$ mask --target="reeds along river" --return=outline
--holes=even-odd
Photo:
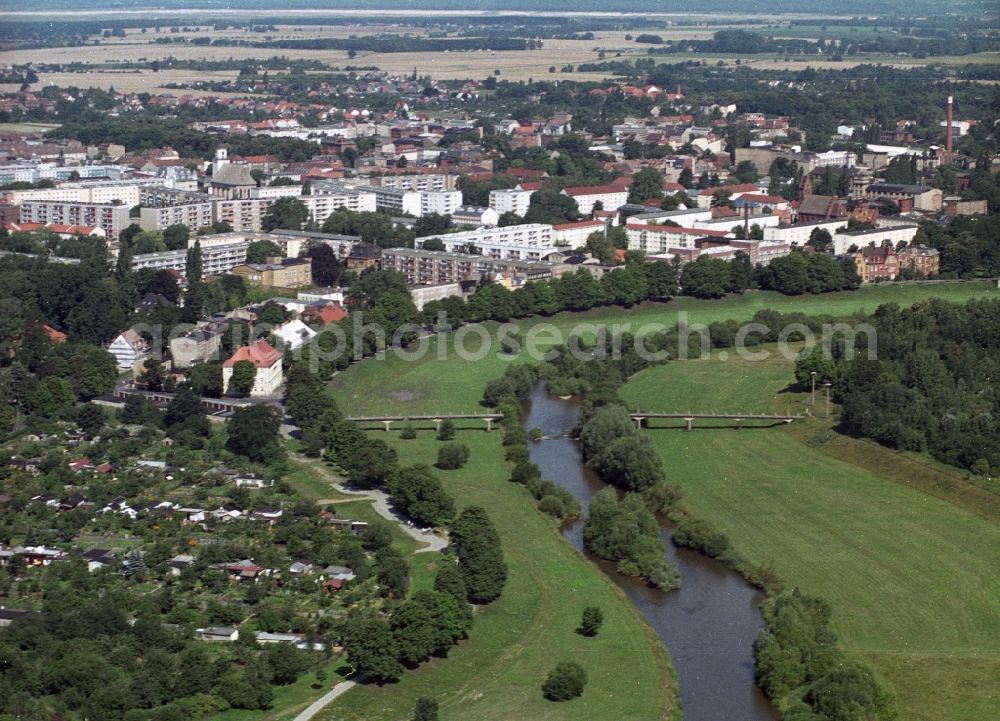
[[[667,543],[669,560],[676,566],[683,583],[678,591],[662,592],[637,579],[617,574],[614,564],[594,559],[634,603],[667,646],[679,679],[685,721],[775,721],[779,716],[755,684],[752,657],[752,644],[763,622],[758,606],[763,595],[736,573],[698,552],[675,547],[670,541],[670,530],[664,527],[662,534]],[[525,429],[540,428],[547,439],[531,444],[531,460],[542,470],[542,477],[554,481],[576,496],[585,513],[591,497],[606,485],[592,472],[585,468],[579,446],[569,435],[581,412],[576,401],[551,398],[540,382],[523,405]],[[564,535],[583,554],[583,520],[565,524]]]

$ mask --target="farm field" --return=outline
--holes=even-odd
[[[828,314],[840,317],[874,310],[880,304],[891,302],[907,305],[932,296],[958,302],[1000,292],[988,282],[872,286],[849,292],[832,293],[819,296],[785,296],[775,292],[755,291],[718,300],[701,300],[682,296],[667,303],[647,303],[628,310],[615,307],[598,308],[580,313],[565,313],[549,318],[532,318],[517,322],[526,338],[529,329],[547,325],[561,333],[563,341],[578,327],[585,331],[584,325],[625,324],[634,332],[646,324],[665,324],[671,326],[682,316],[689,325],[729,320],[748,321],[758,310],[771,309],[783,312],[801,312],[813,315]],[[383,360],[366,360],[335,376],[331,382],[344,406],[359,415],[473,412],[477,410],[485,382],[500,375],[512,359],[508,356],[497,356],[496,324],[484,324],[493,338],[494,348],[480,360],[466,361],[456,356],[451,345],[440,363],[427,362],[438,355],[438,338],[429,338],[425,362],[405,361],[390,351]],[[481,342],[470,332],[465,347],[474,351]]]
[[[771,564],[787,584],[830,600],[834,611],[833,623],[847,653],[870,664],[896,694],[902,718],[931,721],[946,711],[948,719],[971,721],[997,717],[1000,700],[990,686],[1000,673],[1000,575],[994,561],[1000,554],[1000,528],[990,521],[882,475],[897,468],[897,454],[889,452],[864,457],[865,468],[827,454],[780,428],[736,431],[726,428],[697,430],[655,429],[647,431],[664,459],[667,477],[683,489],[690,510],[729,535],[736,548],[754,561]],[[664,410],[734,408],[753,410],[803,410],[809,394],[783,393],[792,376],[793,364],[776,356],[765,362],[728,361],[680,362],[648,369],[634,377],[622,390],[626,402]],[[807,422],[814,436],[830,427],[821,417]]]
[[[525,489],[509,482],[498,431],[488,434],[474,424],[455,437],[470,447],[471,460],[463,470],[435,471],[460,507],[476,503],[487,509],[502,538],[510,577],[501,599],[478,612],[470,639],[452,650],[447,659],[436,659],[404,675],[399,683],[383,687],[367,686],[353,688],[317,717],[329,721],[393,721],[409,717],[417,698],[427,696],[440,700],[442,721],[500,721],[510,718],[510,709],[517,709],[518,717],[538,721],[610,719],[645,721],[667,717],[677,692],[666,650],[633,607],[607,578],[566,543],[553,522],[536,510]],[[558,661],[573,659],[585,666],[590,680],[582,700],[559,704],[544,701],[539,688],[546,674]],[[439,444],[431,430],[421,430],[415,440],[399,440],[398,433],[380,434],[398,450],[402,464],[434,463]],[[605,622],[597,638],[587,639],[575,633],[583,607],[596,604],[603,609]],[[430,586],[440,557],[436,554],[420,554],[412,559],[414,588]],[[337,398],[346,413],[357,412],[350,399],[341,395]],[[629,668],[627,682],[620,672]]]
[[[92,36],[90,45],[32,49],[0,52],[0,64],[80,62],[90,65],[158,60],[169,58],[253,60],[282,56],[292,59],[314,59],[335,66],[356,65],[373,66],[392,74],[409,74],[414,67],[438,80],[484,78],[500,68],[504,79],[515,81],[548,77],[581,80],[601,80],[611,76],[607,73],[559,73],[563,65],[598,61],[598,51],[603,49],[611,60],[619,53],[623,59],[643,58],[650,47],[625,38],[643,32],[641,28],[624,31],[598,30],[593,40],[547,39],[542,48],[525,51],[511,51],[378,53],[362,52],[349,59],[347,51],[199,45],[187,43],[152,43],[154,39],[168,37],[240,40],[249,42],[286,39],[341,38],[379,34],[427,36],[427,27],[408,25],[402,16],[399,23],[311,25],[280,24],[275,32],[255,33],[240,29],[217,30],[211,26],[188,25],[190,32],[171,33],[165,22],[159,31],[130,29],[124,38]],[[784,58],[769,54],[747,56],[683,53],[653,57],[663,64],[692,59],[713,63],[735,64],[736,60],[759,69],[834,68],[841,69],[864,63],[878,62],[899,66],[1000,62],[999,53],[925,59],[866,55],[837,62],[809,57]],[[164,69],[157,73],[146,71],[121,76],[99,70],[83,73],[41,73],[40,85],[114,88],[129,92],[169,92],[163,84],[223,78],[227,74],[201,73],[197,71]],[[715,31],[730,28],[744,28],[760,34],[787,37],[867,38],[875,35],[870,28],[829,28],[823,33],[822,26],[766,27],[741,25],[737,20],[731,25],[699,25],[696,18],[671,19],[679,24],[669,28],[650,27],[649,31],[667,40],[708,39]]]

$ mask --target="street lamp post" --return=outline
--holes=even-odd
[[[826,391],[826,417],[829,418],[830,416],[830,395],[831,383],[829,382],[824,383]]]
[[[811,383],[811,404],[814,409],[815,407],[815,399],[816,379],[817,371],[810,371]]]

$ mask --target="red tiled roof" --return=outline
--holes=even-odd
[[[727,185],[707,188],[698,193],[703,196],[710,196],[719,190],[726,190],[733,194],[742,193],[755,193],[760,191],[756,184],[737,184],[735,185]]]
[[[233,355],[223,363],[224,367],[233,367],[237,362],[244,361],[248,361],[254,364],[258,368],[264,368],[269,367],[282,360],[282,354],[274,348],[265,340],[262,339],[249,346],[243,346],[236,351]]]
[[[67,340],[67,334],[61,332],[48,325],[42,324],[41,328],[50,341],[56,344],[61,344]]]
[[[340,305],[329,305],[319,310],[318,317],[326,324],[337,322],[347,317],[348,313],[344,307]]]
[[[741,196],[743,200],[754,202],[776,204],[780,204],[789,202],[784,197],[780,196],[759,194],[760,193],[748,193]]]
[[[593,227],[604,227],[605,223],[599,220],[586,220],[569,223],[552,225],[552,230],[568,230],[576,228]]]
[[[580,196],[606,194],[615,194],[625,192],[621,186],[613,185],[602,185],[598,186],[591,186],[569,187],[564,189],[565,194],[571,196]]]
[[[651,225],[636,223],[628,223],[626,227],[639,230],[644,229],[691,235],[697,235],[705,237],[723,237],[727,235],[727,231],[717,230],[707,230],[681,227],[677,226]]]

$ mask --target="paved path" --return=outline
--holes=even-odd
[[[348,680],[340,683],[335,686],[328,692],[311,704],[294,719],[294,721],[309,721],[318,713],[330,703],[338,697],[355,686],[357,682]]]
[[[357,490],[345,488],[338,477],[323,465],[313,462],[306,462],[307,467],[325,478],[339,492],[360,499],[370,500],[377,513],[385,519],[398,524],[401,530],[416,541],[427,545],[415,551],[415,553],[442,551],[448,546],[448,539],[431,532],[425,533],[408,524],[395,513],[391,506],[388,495],[383,491],[376,489]],[[317,503],[322,505],[346,502],[344,499],[320,499]]]

